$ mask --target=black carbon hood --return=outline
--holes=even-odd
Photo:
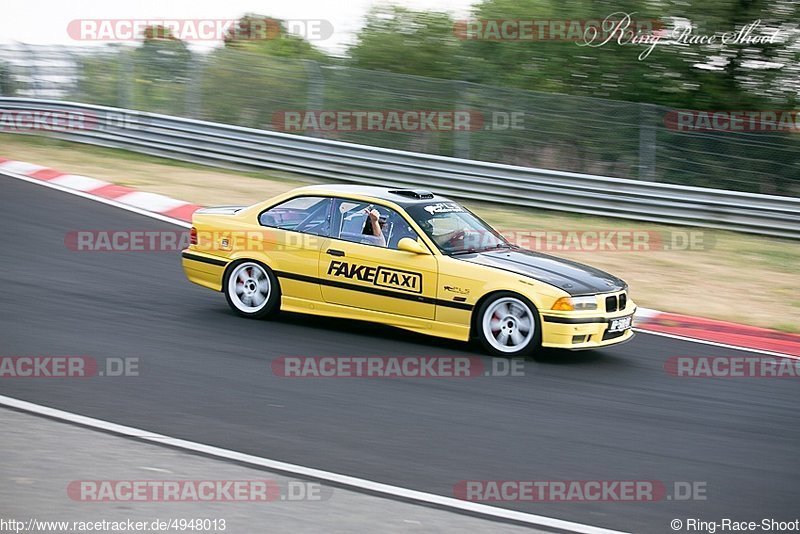
[[[624,281],[603,271],[577,262],[523,249],[515,250],[499,250],[453,256],[456,259],[516,273],[523,275],[559,288],[574,296],[620,291],[628,287]]]

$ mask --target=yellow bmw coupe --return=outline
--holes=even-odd
[[[586,265],[517,247],[460,204],[424,190],[345,185],[301,187],[252,206],[204,208],[194,213],[189,247],[182,252],[183,269],[191,282],[223,293],[230,307],[242,317],[265,318],[280,310],[377,322],[426,334],[465,341],[477,338],[491,355],[510,357],[529,355],[541,347],[580,349],[601,347],[628,341],[634,335],[631,328],[635,307],[625,282],[616,277]]]

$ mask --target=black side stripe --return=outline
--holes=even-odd
[[[472,310],[474,306],[470,304],[451,301],[404,293],[400,293],[389,290],[373,287],[367,287],[340,281],[324,279],[293,273],[275,271],[277,277],[310,283],[319,284],[342,289],[368,293],[398,299],[466,310]]]
[[[190,260],[209,264],[219,266],[225,266],[228,262],[224,260],[211,258],[190,253],[191,252],[182,252],[182,257]]]
[[[377,288],[360,286],[340,281],[323,279],[294,273],[276,271],[274,274],[280,278],[290,279],[309,283],[325,285],[342,289],[357,291],[393,298],[465,310],[472,310],[474,306],[470,304],[403,293],[396,293],[389,290]],[[228,262],[225,261],[198,255],[187,252],[182,252],[182,258],[218,266],[225,266]]]

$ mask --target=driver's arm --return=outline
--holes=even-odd
[[[372,236],[374,236],[379,245],[385,247],[386,243],[385,236],[384,236],[380,227],[379,218],[380,217],[379,212],[375,209],[370,211],[369,215],[372,231]]]

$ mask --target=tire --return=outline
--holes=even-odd
[[[279,311],[280,295],[280,289],[277,279],[272,271],[262,264],[251,260],[244,260],[235,263],[226,269],[223,290],[228,304],[234,312],[243,317],[258,319],[273,315]]]
[[[486,300],[479,308],[475,317],[475,331],[484,349],[493,356],[510,358],[528,356],[535,352],[540,346],[541,332],[538,310],[527,298],[512,292],[498,292]]]

